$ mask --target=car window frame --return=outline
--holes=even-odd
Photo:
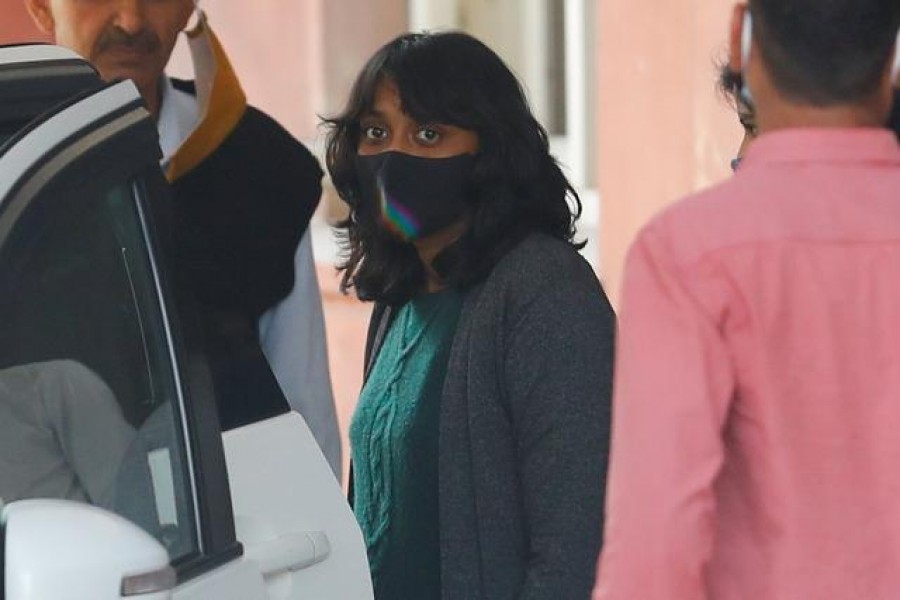
[[[38,43],[0,45],[0,77],[4,101],[0,107],[0,136],[6,131],[10,133],[20,130],[22,125],[45,112],[50,108],[71,98],[74,92],[97,91],[103,84],[95,68],[70,50],[54,45]],[[4,138],[0,137],[0,146],[4,145]]]
[[[0,182],[0,224],[10,209],[19,213],[11,216],[13,223],[32,202],[38,202],[59,185],[65,185],[72,194],[93,194],[118,182],[131,181],[131,194],[141,225],[144,246],[150,261],[156,294],[166,329],[169,354],[177,382],[177,408],[189,474],[197,550],[172,563],[181,583],[233,560],[244,552],[237,540],[221,435],[212,383],[199,335],[188,326],[195,321],[196,310],[188,292],[175,287],[165,247],[168,231],[166,208],[172,196],[160,170],[156,128],[131,82],[104,85],[99,91],[84,92],[57,107],[14,136],[13,141],[0,148],[0,167],[14,151],[20,155],[12,169],[18,173],[13,181]],[[106,107],[99,101],[116,96]],[[0,244],[6,238],[0,225]],[[53,127],[58,131],[41,136]]]
[[[5,519],[0,518],[0,600],[5,600],[6,596],[6,579],[5,575],[6,569],[6,524]]]

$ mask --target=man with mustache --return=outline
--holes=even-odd
[[[108,80],[131,79],[136,83],[151,113],[158,118],[161,105],[161,84],[163,72],[176,42],[178,34],[186,25],[194,9],[194,4],[189,0],[166,0],[150,2],[139,0],[91,0],[26,0],[26,6],[35,22],[42,31],[53,35],[56,42],[80,54],[97,68],[103,78]]]
[[[304,416],[335,473],[340,473],[340,443],[327,364],[322,307],[307,226],[320,198],[322,171],[313,155],[271,118],[249,105],[222,48],[193,0],[25,0],[26,6],[38,27],[91,62],[104,80],[133,79],[158,125],[163,168],[174,192],[175,268],[180,282],[195,296],[203,312],[202,328],[212,368],[223,430],[243,425],[286,411],[287,403]],[[167,78],[164,72],[177,39],[195,14],[197,23],[187,33],[195,68],[195,82],[182,82]]]

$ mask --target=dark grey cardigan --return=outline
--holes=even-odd
[[[570,245],[542,235],[531,235],[508,253],[496,266],[484,282],[467,292],[451,351],[440,413],[439,478],[442,596],[443,600],[586,599],[590,595],[596,560],[602,541],[603,505],[608,455],[615,316],[591,268]],[[370,330],[369,355],[375,357],[391,318],[391,309],[377,305]]]

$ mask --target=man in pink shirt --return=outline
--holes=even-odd
[[[900,13],[898,0],[752,0],[735,8],[731,32],[731,68],[743,73],[747,97],[754,103],[760,132],[732,180],[680,202],[656,217],[639,235],[630,252],[625,275],[615,389],[613,438],[604,547],[599,563],[594,600],[831,600],[884,600],[900,598],[900,149],[892,133],[883,128],[891,105],[891,69]]]

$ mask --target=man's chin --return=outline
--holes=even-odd
[[[106,81],[111,81],[128,79],[132,80],[137,84],[139,88],[156,79],[159,75],[155,76],[147,66],[146,63],[136,59],[123,58],[119,58],[115,60],[106,59],[97,61],[94,63],[100,73],[101,77]]]

